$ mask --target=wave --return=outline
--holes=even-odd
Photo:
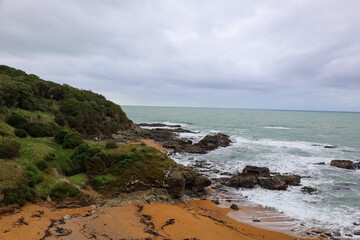
[[[268,129],[272,129],[285,130],[289,130],[292,128],[280,126],[266,126],[262,128]]]

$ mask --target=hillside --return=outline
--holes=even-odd
[[[164,193],[160,198],[167,199],[174,197],[180,197],[184,194],[195,195],[202,194],[205,186],[209,185],[210,181],[206,178],[201,176],[192,169],[183,167],[177,164],[164,153],[141,142],[141,130],[129,119],[119,106],[107,100],[102,96],[93,92],[45,81],[34,75],[5,66],[0,66],[0,212],[9,210],[9,206],[23,205],[27,202],[46,201],[64,206],[68,203],[72,206],[87,205],[115,197],[120,194],[141,191],[152,191],[157,188]],[[117,137],[127,134],[131,134],[137,142],[124,141],[120,143],[109,139],[114,132]],[[93,141],[95,138],[109,141]],[[159,197],[157,189],[154,194]]]
[[[126,130],[134,127],[133,121],[129,120],[120,107],[112,102],[107,100],[101,95],[88,90],[80,90],[65,84],[61,85],[53,82],[43,80],[33,74],[27,74],[24,72],[4,65],[0,65],[0,118],[4,119],[5,115],[11,112],[17,113],[24,116],[34,122],[40,122],[52,125],[47,128],[55,128],[59,126],[68,128],[78,132],[85,137],[94,136],[102,137],[103,136],[107,137],[120,130]],[[12,134],[4,126],[0,126],[0,134]],[[24,131],[29,126],[22,126]]]

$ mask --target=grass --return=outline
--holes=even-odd
[[[71,182],[81,187],[84,187],[85,186],[87,182],[87,178],[85,174],[83,173],[79,173],[81,174],[78,174],[68,177]]]
[[[0,120],[0,136],[15,136],[13,132],[14,130],[14,128],[4,122]]]
[[[40,111],[31,111],[25,110],[18,108],[14,109],[11,109],[11,112],[14,112],[27,118],[28,120],[33,121],[47,123],[55,123],[55,116],[50,113],[48,113]]]

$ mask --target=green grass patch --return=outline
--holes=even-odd
[[[78,174],[68,177],[70,180],[72,182],[77,185],[81,187],[84,187],[85,186],[87,182],[87,178],[85,174],[83,173],[79,173],[81,174]]]
[[[14,133],[14,128],[7,124],[3,121],[0,120],[0,136],[15,136]]]

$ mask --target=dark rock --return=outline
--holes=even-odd
[[[233,204],[229,207],[234,210],[239,210],[239,207],[235,204]]]
[[[220,204],[219,199],[213,199],[212,202],[213,202],[217,205],[219,205]]]
[[[306,187],[302,187],[301,190],[303,193],[313,194],[314,193],[318,191],[316,188],[311,188],[313,187],[304,186]]]
[[[182,168],[178,167],[171,170],[168,175],[166,182],[168,186],[167,189],[170,194],[174,197],[178,198],[185,194],[191,196],[200,196],[204,194],[204,188],[210,185],[212,181],[206,177],[201,175],[193,169],[184,167]]]
[[[215,135],[208,135],[203,138],[197,145],[201,146],[203,149],[207,150],[211,150],[215,149],[219,147],[225,147],[230,145],[231,141],[230,142],[230,137],[227,135],[222,133],[218,133]]]
[[[315,163],[315,165],[325,165],[325,162],[317,162],[319,163]]]
[[[227,186],[237,188],[255,188],[253,187],[257,184],[257,180],[256,177],[252,176],[235,175],[229,179],[224,183]]]
[[[349,160],[332,160],[330,164],[331,166],[335,166],[335,167],[347,169],[351,170],[355,170],[355,167],[354,162],[353,162]]]
[[[276,176],[278,177],[288,185],[297,186],[299,186],[300,185],[301,177],[300,175],[291,174],[287,175],[283,175],[280,174]]]
[[[182,126],[180,125],[169,125],[161,123],[139,123],[141,124],[136,124],[140,127],[144,126],[147,127],[168,127],[179,128]]]
[[[266,189],[273,190],[286,190],[287,188],[287,186],[285,182],[278,177],[274,176],[272,177],[258,177],[257,179],[257,183],[262,187]]]
[[[336,146],[332,145],[325,145],[324,148],[333,149],[331,148],[336,148]]]
[[[247,176],[264,177],[269,177],[270,175],[270,173],[269,168],[265,167],[260,167],[248,165],[243,169],[242,174],[242,175]]]
[[[261,222],[261,221],[257,219],[255,219],[251,221],[255,222]]]

